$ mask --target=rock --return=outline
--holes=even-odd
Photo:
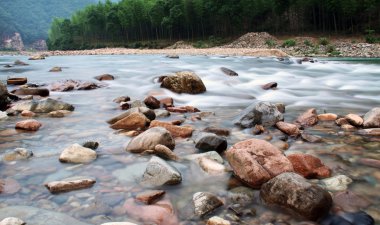
[[[256,124],[253,128],[252,130],[252,134],[257,135],[259,135],[265,132],[265,128],[261,125]]]
[[[324,225],[370,225],[374,225],[375,223],[374,219],[369,215],[366,213],[362,211],[356,212],[346,212],[338,211],[336,214],[327,216],[321,220],[319,224]]]
[[[195,215],[202,217],[213,211],[217,208],[223,205],[223,202],[215,195],[211,193],[205,192],[198,192],[193,195],[193,201],[195,213]]]
[[[31,60],[44,60],[45,58],[45,56],[41,55],[36,55],[32,56],[28,59]]]
[[[173,98],[169,97],[165,98],[159,100],[160,102],[163,106],[163,107],[167,108],[168,107],[172,107],[174,106],[174,102]]]
[[[181,183],[182,179],[181,173],[176,169],[160,158],[155,156],[152,156],[152,157],[148,163],[142,179],[142,184],[150,186],[175,185]]]
[[[127,222],[110,222],[108,223],[104,223],[100,225],[136,225],[138,224]]]
[[[151,150],[155,149],[155,146],[159,144],[163,145],[169,148],[170,149],[174,149],[175,145],[175,142],[171,134],[165,128],[159,127],[155,127],[147,130],[131,140],[126,148],[126,150],[131,152],[134,153],[141,153],[145,151],[146,150]]]
[[[206,224],[207,225],[231,225],[231,224],[228,220],[224,220],[224,219],[217,216],[214,216],[209,219],[208,220]]]
[[[0,179],[0,195],[11,195],[17,193],[21,188],[20,184],[15,180],[11,178],[7,178],[5,179]]]
[[[355,114],[349,114],[345,116],[345,119],[352,125],[358,127],[363,125],[364,119],[359,116]]]
[[[207,127],[203,130],[204,132],[213,133],[217,135],[225,136],[229,136],[230,134],[230,130],[226,128],[212,127]]]
[[[159,144],[154,147],[154,154],[158,155],[160,157],[171,160],[176,161],[180,160],[179,159],[179,157],[169,148],[164,145]]]
[[[217,152],[213,151],[209,151],[209,152],[188,155],[183,157],[184,159],[194,161],[199,163],[201,159],[205,158],[218,162],[219,164],[223,164],[224,160],[223,159]]]
[[[28,110],[37,113],[48,113],[53,111],[62,110],[74,111],[74,106],[68,104],[61,101],[54,100],[50,98],[46,98],[48,99],[38,100],[33,100],[20,103],[12,107],[13,110],[19,111]]]
[[[322,137],[314,135],[312,135],[308,134],[304,132],[302,133],[301,134],[301,138],[305,141],[312,143],[316,143],[321,142],[323,141]]]
[[[16,60],[14,63],[14,65],[25,66],[29,65],[29,64],[24,62],[20,60]]]
[[[62,112],[60,111],[62,110],[57,110],[59,111],[53,111],[48,114],[50,117],[57,118],[62,118],[66,115]]]
[[[50,84],[50,90],[54,92],[65,92],[75,90],[91,90],[103,87],[106,85],[99,84],[99,85],[93,82],[88,81],[72,80],[66,80],[64,81],[60,81]]]
[[[230,69],[223,67],[220,68],[223,73],[229,76],[239,76],[237,75],[239,74],[234,71]]]
[[[352,192],[347,190],[347,191],[338,192],[334,194],[333,199],[334,205],[340,207],[343,211],[348,212],[357,212],[361,210],[366,208],[371,205],[371,202],[367,199]]]
[[[36,114],[33,112],[28,110],[24,110],[21,112],[21,116],[28,117],[34,117]]]
[[[169,131],[173,137],[180,137],[185,138],[190,137],[192,136],[193,128],[189,127],[181,126],[177,126],[172,124],[168,122],[164,122],[156,120],[152,120],[154,121],[151,121],[150,126],[149,128],[158,127],[162,127]]]
[[[363,165],[372,167],[376,168],[380,168],[380,160],[367,158],[360,158],[358,161],[358,163]]]
[[[334,121],[339,117],[335,114],[331,113],[327,113],[323,114],[319,114],[317,117],[318,117],[318,120],[323,121]]]
[[[255,198],[255,192],[253,189],[243,186],[239,186],[228,191],[228,200],[232,203],[234,204],[238,204],[242,206],[246,206],[251,204],[254,202]]]
[[[136,200],[145,204],[150,205],[156,202],[162,198],[165,194],[166,192],[162,190],[149,190],[151,191],[146,191],[138,194],[137,193]]]
[[[309,109],[298,117],[296,121],[296,123],[301,125],[303,127],[307,127],[314,126],[318,121],[317,112],[316,114],[316,109],[312,108],[310,109]]]
[[[273,104],[268,102],[255,102],[242,111],[233,122],[235,125],[247,128],[255,126],[257,124],[265,126],[272,126],[276,124],[278,122],[283,120],[284,118],[282,113],[278,111],[277,107]]]
[[[300,131],[297,126],[293,124],[280,121],[276,123],[277,128],[286,134],[290,136],[297,137],[300,135]]]
[[[127,110],[131,108],[131,106],[129,102],[121,102],[119,105],[122,110]]]
[[[358,131],[359,134],[362,135],[376,136],[380,136],[380,128],[374,128],[370,129],[363,129]]]
[[[289,150],[289,144],[285,141],[277,140],[279,141],[277,141],[273,143],[272,144],[279,149],[283,151],[287,150],[288,148]]]
[[[150,121],[146,117],[144,114],[137,112],[133,112],[135,113],[132,113],[126,117],[118,121],[110,126],[112,129],[116,129],[133,130],[144,130],[147,125],[148,125]]]
[[[308,179],[312,179],[316,178],[317,179],[327,178],[331,176],[331,169],[324,165],[320,159],[311,155],[299,153],[296,154],[292,154],[287,156],[287,157],[292,164],[295,172],[299,174]]]
[[[54,194],[64,192],[69,192],[75,190],[84,189],[92,187],[96,182],[95,180],[91,179],[72,179],[74,180],[54,181],[50,182],[46,184],[45,185],[45,186],[50,192]]]
[[[69,224],[82,225],[89,225],[89,224],[82,222],[71,217],[63,213],[56,212],[58,210],[50,211],[34,207],[26,206],[18,205],[20,206],[12,206],[4,207],[0,208],[0,218],[11,217],[18,217],[23,220],[26,221],[28,225],[52,225],[50,224],[59,225],[65,225]]]
[[[49,90],[45,88],[19,88],[21,89],[12,90],[14,91],[10,92],[16,95],[37,95],[43,97],[49,96]]]
[[[263,200],[265,204],[278,206],[289,209],[310,220],[317,220],[328,213],[332,204],[332,199],[329,193],[319,186],[308,183],[306,179],[295,173],[283,173],[270,180],[266,183],[262,185],[260,192],[260,196]]]
[[[147,107],[143,101],[137,100],[133,100],[135,101],[130,102],[130,107],[132,108],[136,108],[143,107],[147,108]]]
[[[195,143],[196,143],[195,147],[203,151],[214,151],[221,152],[227,149],[227,142],[226,138],[215,135],[217,134],[209,133],[202,133],[196,138]]]
[[[222,164],[214,160],[206,158],[207,157],[202,157],[198,159],[198,163],[202,170],[209,174],[213,175],[217,175],[224,174],[227,170],[227,168]]]
[[[99,147],[99,143],[95,141],[89,141],[85,142],[82,146],[86,148],[88,148],[94,150],[95,150]]]
[[[4,85],[1,81],[0,83],[0,110],[4,110],[8,108],[7,107],[10,102],[10,100],[8,96],[8,91],[6,85]]]
[[[353,182],[352,179],[344,175],[340,175],[325,179],[324,179],[320,181],[322,185],[324,185],[328,191],[343,191],[347,190],[349,184]]]
[[[279,112],[284,113],[285,113],[285,109],[286,107],[284,103],[277,103],[275,104]]]
[[[272,89],[276,89],[278,85],[277,82],[271,82],[269,83],[268,83],[262,86],[262,89],[267,90]]]
[[[29,120],[24,120],[16,123],[15,127],[16,129],[20,129],[30,131],[35,131],[39,130],[39,129],[42,125],[41,123],[36,120],[32,119],[27,119]]]
[[[27,83],[27,78],[25,77],[15,77],[13,78],[7,78],[7,85],[23,85]]]
[[[155,109],[154,112],[157,118],[167,117],[170,116],[170,112],[166,110],[160,109]]]
[[[14,217],[8,217],[6,218],[1,221],[0,220],[0,225],[26,225],[26,223],[22,220],[18,218]]]
[[[53,68],[48,71],[51,72],[61,72],[62,70],[62,68],[60,67],[53,67]]]
[[[102,75],[96,76],[95,79],[100,81],[109,80],[113,80],[116,78],[112,75],[108,74],[104,74]]]
[[[59,161],[63,163],[88,163],[95,160],[97,157],[97,153],[93,150],[88,148],[82,147],[82,146],[78,144],[74,144],[69,147],[65,149],[64,149],[59,158]]]
[[[174,54],[170,54],[165,56],[168,58],[175,59],[179,59],[179,56]]]
[[[166,110],[170,112],[181,113],[189,113],[200,112],[200,110],[194,107],[190,106],[182,106],[178,107],[166,107]]]
[[[349,125],[349,121],[348,123],[347,119],[343,118],[340,118],[335,121],[335,122],[338,126]]]
[[[364,120],[363,124],[364,128],[380,128],[380,107],[378,107],[370,110],[370,111],[365,114],[364,119]]]
[[[144,224],[167,225],[177,225],[179,224],[177,216],[175,215],[175,211],[171,203],[167,200],[161,200],[154,204],[150,205],[137,205],[133,199],[127,199],[124,205],[124,208],[129,217],[130,217],[142,222],[138,224]]]
[[[25,160],[30,158],[33,156],[33,152],[24,148],[16,148],[16,149],[10,152],[4,154],[2,158],[2,160],[8,162],[12,161]]]
[[[156,116],[153,110],[149,109],[145,107],[139,107],[135,108],[132,108],[121,114],[107,121],[107,123],[112,124],[114,124],[119,121],[127,117],[133,113],[141,113],[145,115],[149,120],[154,120]]]
[[[153,109],[157,109],[160,108],[160,104],[161,104],[159,100],[158,101],[155,97],[151,96],[149,96],[145,98],[144,101],[145,105],[149,108]]]
[[[8,117],[7,113],[5,112],[0,111],[0,120],[7,119]]]
[[[353,131],[357,130],[355,129],[357,128],[349,124],[345,124],[340,127],[345,131],[349,131],[347,132]]]
[[[267,141],[256,139],[251,139],[239,142],[234,145],[226,152],[226,156],[236,176],[245,183],[254,188],[259,188],[263,183],[280,174],[286,172],[292,172],[293,168],[291,162],[285,157],[281,151]]]
[[[206,91],[206,87],[204,85],[202,81],[195,73],[187,71],[182,71],[184,72],[178,72],[173,75],[168,76],[164,78],[161,84],[161,88],[165,88],[177,93],[200,94]]]
[[[129,96],[121,96],[116,98],[112,101],[116,103],[127,102],[131,100]]]

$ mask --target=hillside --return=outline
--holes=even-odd
[[[48,31],[52,21],[56,17],[69,17],[73,12],[83,8],[90,4],[96,3],[99,1],[97,0],[54,0],[2,0],[0,2],[0,38],[2,39],[5,37],[13,35],[13,33],[18,32],[22,35],[24,42],[30,43],[39,39],[46,39],[47,37]]]

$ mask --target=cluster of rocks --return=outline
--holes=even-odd
[[[194,49],[194,47],[190,44],[183,41],[178,41],[172,45],[166,48],[169,49]]]
[[[265,32],[255,33],[257,32],[252,32],[244,35],[238,38],[238,39],[227,45],[222,46],[222,48],[268,48],[267,42],[270,41],[276,41],[277,39],[273,36]]]

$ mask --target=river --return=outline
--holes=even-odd
[[[319,113],[329,112],[344,115],[351,113],[364,114],[374,107],[380,106],[380,60],[326,59],[319,59],[314,63],[297,64],[294,59],[282,61],[272,58],[214,56],[182,56],[178,59],[170,59],[160,55],[132,55],[116,56],[56,56],[37,61],[29,61],[24,56],[0,56],[0,80],[16,76],[27,77],[30,83],[47,84],[60,80],[70,79],[95,81],[93,77],[105,73],[114,75],[116,79],[112,81],[105,81],[106,87],[89,91],[51,92],[50,98],[60,99],[75,106],[75,111],[65,118],[52,118],[39,114],[36,119],[44,125],[36,132],[23,132],[14,130],[14,124],[21,120],[21,116],[11,117],[0,122],[0,154],[13,149],[22,147],[33,151],[34,157],[28,160],[0,164],[0,178],[12,178],[21,185],[21,190],[12,195],[0,196],[0,207],[17,206],[30,206],[66,214],[88,224],[100,224],[105,222],[134,220],[127,215],[119,213],[125,201],[141,189],[138,182],[150,157],[127,153],[124,149],[130,138],[113,131],[105,121],[123,112],[112,100],[117,97],[127,95],[133,100],[143,100],[148,94],[158,97],[172,97],[176,105],[189,105],[214,114],[199,121],[186,120],[185,124],[191,124],[197,131],[209,126],[227,127],[232,131],[227,139],[229,147],[239,141],[254,137],[264,139],[266,135],[253,136],[249,129],[242,130],[234,126],[231,121],[240,111],[256,100],[286,103],[285,121],[291,122],[302,112],[310,108],[316,108]],[[290,146],[285,153],[298,152],[310,153],[316,155],[333,170],[333,175],[346,174],[354,180],[348,189],[371,200],[373,205],[363,210],[380,220],[380,174],[378,169],[358,164],[356,160],[360,158],[371,158],[380,160],[380,139],[364,137],[351,132],[344,132],[332,123],[320,123],[316,126],[308,129],[309,133],[319,135],[326,140],[322,143],[314,144],[292,139],[287,140]],[[209,176],[188,163],[172,163],[183,173],[183,181],[180,186],[164,187],[181,222],[188,220],[187,206],[191,204],[192,195],[198,191],[208,191],[226,197],[230,174],[222,176]],[[192,70],[201,77],[207,89],[206,93],[197,95],[177,94],[161,88],[156,79],[161,75],[183,70]],[[60,152],[65,148],[75,143],[81,144],[86,141],[99,141],[98,160],[86,165],[69,165],[60,163],[58,159]],[[74,176],[88,176],[96,178],[97,182],[93,188],[55,195],[50,194],[43,184],[50,181],[63,179]],[[256,192],[251,207],[256,209],[257,217],[243,217],[240,222],[255,224],[250,222],[268,213],[274,218],[284,217],[281,211],[268,209],[262,205]],[[191,140],[178,139],[174,152],[180,156],[198,152]],[[11,64],[17,59],[23,60],[31,65],[5,68],[2,65]],[[220,67],[227,67],[237,72],[240,76],[234,77],[227,76],[221,72]],[[260,86],[273,81],[278,82],[278,89],[265,91]],[[233,213],[224,206],[213,214],[223,216]],[[54,66],[61,66],[63,71],[58,73],[47,72]],[[285,216],[290,224],[298,222],[299,218]],[[182,119],[182,115],[174,115],[170,119]],[[47,223],[41,222],[32,224],[55,224],[53,220]],[[204,219],[193,219],[197,225]],[[8,86],[9,91],[16,87]],[[279,141],[274,137],[271,142]]]

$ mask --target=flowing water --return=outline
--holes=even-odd
[[[38,132],[27,132],[15,131],[14,126],[16,122],[22,120],[21,116],[11,117],[0,122],[0,154],[21,147],[34,151],[34,157],[28,160],[0,164],[0,179],[11,178],[17,181],[21,186],[21,190],[11,195],[0,195],[0,206],[30,206],[63,213],[89,224],[99,224],[112,221],[134,221],[127,214],[122,212],[124,202],[143,189],[138,184],[150,156],[134,155],[123,150],[130,138],[113,131],[105,121],[122,112],[112,100],[119,96],[130,96],[132,100],[141,100],[151,94],[158,98],[168,96],[175,100],[175,105],[189,105],[197,107],[202,111],[216,113],[198,121],[186,120],[184,124],[191,124],[197,131],[209,126],[227,127],[233,131],[227,139],[230,146],[239,141],[254,137],[270,139],[268,134],[254,136],[249,129],[241,130],[232,124],[232,118],[244,108],[256,100],[286,103],[285,121],[291,122],[302,112],[311,107],[316,108],[319,113],[328,112],[344,115],[351,113],[362,115],[374,107],[380,106],[380,60],[365,61],[348,59],[340,60],[321,59],[315,63],[296,64],[293,59],[282,61],[272,58],[205,56],[182,56],[178,59],[168,59],[161,55],[129,55],[125,56],[58,56],[39,61],[27,61],[27,57],[15,56],[0,56],[0,65],[12,64],[17,58],[31,64],[27,66],[18,66],[11,68],[0,68],[0,80],[16,76],[27,77],[30,83],[47,84],[60,80],[72,79],[94,81],[93,77],[106,73],[116,76],[115,81],[106,81],[107,87],[89,91],[51,92],[51,97],[75,105],[75,112],[64,118],[52,118],[39,114],[36,119],[44,125]],[[380,159],[380,138],[359,136],[354,132],[344,132],[332,123],[325,122],[308,129],[308,133],[320,135],[326,140],[322,143],[313,144],[291,139],[287,140],[291,147],[284,153],[299,152],[309,153],[319,156],[333,171],[333,175],[344,174],[355,180],[348,189],[371,200],[372,205],[364,210],[378,220],[380,219],[380,173],[378,169],[358,164],[356,160],[360,158]],[[194,165],[185,162],[172,164],[182,172],[183,180],[181,185],[165,187],[167,198],[171,200],[180,221],[191,220],[196,224],[201,224],[212,215],[200,219],[189,216],[192,195],[200,190],[214,193],[225,199],[231,186],[231,174],[220,176],[207,175]],[[182,70],[190,70],[196,72],[202,79],[208,91],[201,95],[176,94],[161,88],[157,82],[158,76]],[[81,144],[86,141],[99,141],[98,160],[86,165],[61,164],[58,160],[59,154],[65,148],[75,143]],[[239,224],[253,224],[271,222],[285,218],[288,223],[294,224],[302,220],[281,211],[267,208],[262,205],[255,190],[255,199],[248,207],[256,210],[256,216],[252,215],[240,218]],[[50,194],[43,184],[50,181],[65,179],[74,176],[85,176],[94,177],[97,181],[93,188],[54,195]],[[191,140],[177,139],[174,152],[181,156],[198,152]],[[234,218],[226,205],[213,213],[226,218]],[[229,77],[220,72],[220,67],[227,67],[239,73],[239,77]],[[265,91],[261,89],[261,85],[273,81],[278,82],[278,89]],[[55,73],[47,72],[54,66],[63,67],[63,72]],[[273,128],[271,143],[278,142],[277,133]],[[183,117],[174,114],[169,120]],[[9,91],[16,87],[8,86]]]

